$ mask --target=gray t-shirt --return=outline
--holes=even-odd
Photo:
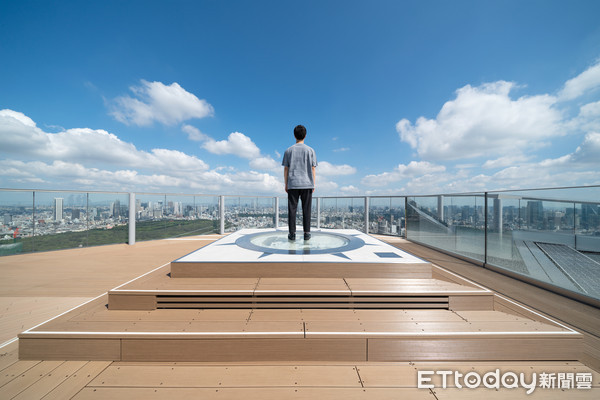
[[[312,166],[317,167],[317,161],[315,151],[310,147],[302,143],[296,143],[285,151],[283,158],[282,165],[289,168],[288,177],[288,189],[314,189],[314,181],[312,171]]]

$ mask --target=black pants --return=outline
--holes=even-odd
[[[311,206],[313,189],[288,189],[288,221],[289,233],[294,234],[296,233],[296,216],[299,198],[302,203],[303,225],[304,234],[310,232],[311,214]]]

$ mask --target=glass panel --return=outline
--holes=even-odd
[[[72,248],[88,246],[88,241],[87,222],[86,218],[87,212],[87,197],[85,193],[60,192],[35,192],[35,238],[34,251],[43,251]]]
[[[279,197],[279,228],[287,229],[288,225],[288,214],[287,201],[287,197]],[[314,202],[316,205],[316,200]],[[316,218],[316,213],[315,216]]]
[[[121,193],[89,193],[87,202],[88,214],[88,246],[121,243],[128,243],[129,194]]]
[[[250,228],[251,229],[270,228],[274,227],[274,198],[270,197],[233,197],[227,196],[225,199],[225,231],[230,232],[242,229]]]
[[[166,195],[162,194],[136,194],[136,241],[152,240],[165,238],[169,236],[166,234],[167,220],[167,215]]]
[[[33,222],[34,218],[33,197],[33,192],[29,191],[16,191],[0,190],[0,256],[34,251],[34,227]]]
[[[453,195],[451,196],[440,196],[410,197],[408,202],[409,208],[407,212],[407,238],[414,241],[418,242],[479,261],[483,262],[485,258],[485,228],[484,195]]]
[[[164,224],[163,237],[176,237],[218,233],[219,229],[218,222],[218,197],[203,197],[180,195],[166,195],[163,219]]]
[[[338,197],[334,198],[322,198],[321,203],[321,228],[336,229],[356,229],[364,232],[364,197],[353,198],[353,197]]]
[[[490,215],[488,222],[488,263],[519,274],[595,298],[600,299],[600,188],[596,187],[553,189],[489,193]]]
[[[400,236],[405,236],[405,222],[404,197],[369,197],[369,233]]]

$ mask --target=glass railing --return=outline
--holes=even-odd
[[[406,233],[406,220],[405,197],[369,197],[369,232],[376,234],[399,236],[405,237]]]
[[[487,250],[486,264],[503,270],[600,300],[600,187],[556,189],[492,192],[488,193]]]
[[[408,239],[452,254],[464,257],[501,272],[556,289],[562,293],[600,300],[600,186],[527,190],[428,196],[407,197],[406,230]]]
[[[485,262],[485,194],[468,194],[464,195],[415,196],[407,198],[407,239],[482,262]]]
[[[120,243],[126,243],[128,239],[128,194],[122,193],[59,191],[38,191],[4,190],[0,191],[0,255],[9,255],[24,252],[44,251]]]
[[[600,186],[414,196],[325,197],[313,198],[311,226],[315,228],[352,229],[377,234],[394,235],[468,259],[501,272],[589,298],[600,299]],[[133,239],[129,230],[130,193],[25,190],[0,189],[0,255],[91,246],[194,235],[230,232],[245,228],[286,228],[288,221],[286,197],[229,196],[145,193],[135,193],[135,229]],[[302,226],[300,210],[297,215],[296,224]]]
[[[319,225],[321,228],[334,229],[353,229],[365,231],[365,197],[320,197],[320,218]]]
[[[231,232],[247,228],[273,228],[275,225],[275,197],[255,197],[233,196],[225,196],[225,208],[224,212],[225,222],[225,232]]]
[[[140,241],[187,236],[215,233],[219,233],[219,209],[218,196],[210,196],[175,194],[160,194],[142,193],[136,195],[136,240]]]

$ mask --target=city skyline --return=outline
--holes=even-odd
[[[299,122],[308,126],[307,143],[316,149],[318,159],[316,196],[430,194],[600,184],[600,28],[594,16],[600,14],[599,2],[529,1],[476,2],[344,1],[290,3],[270,1],[194,2],[128,1],[50,3],[28,0],[3,2],[0,6],[0,38],[3,61],[0,65],[0,188],[20,188],[283,196],[281,154],[293,142],[292,127]]]

